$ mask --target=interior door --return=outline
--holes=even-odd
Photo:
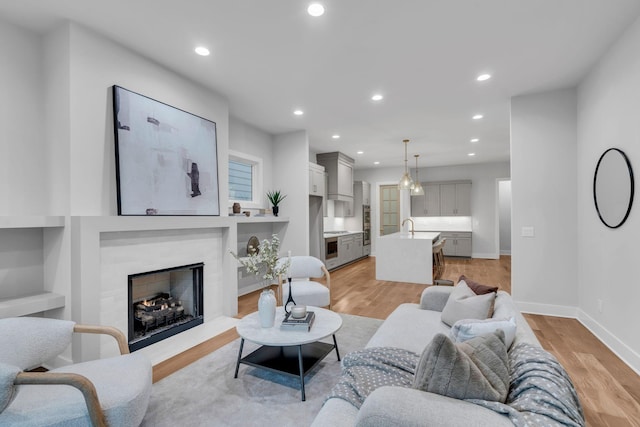
[[[400,228],[400,219],[399,212],[400,208],[399,193],[397,185],[384,185],[380,186],[380,235],[384,235],[399,232]]]

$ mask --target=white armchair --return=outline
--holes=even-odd
[[[139,426],[146,412],[151,391],[152,369],[150,361],[140,354],[130,354],[125,336],[117,328],[79,325],[70,321],[30,317],[0,319],[0,425],[23,426],[119,426]],[[42,372],[24,372],[40,366],[60,354],[69,346],[74,332],[108,334],[115,338],[121,352],[120,356],[84,362]]]
[[[290,274],[292,279],[292,296],[297,305],[305,305],[331,308],[330,275],[325,265],[320,259],[310,256],[291,256]],[[283,304],[288,297],[289,291],[289,285],[286,277],[281,276],[279,280],[278,298],[279,304]],[[324,277],[324,283],[317,282],[311,279],[320,279]],[[278,262],[286,262],[287,258],[281,258]]]

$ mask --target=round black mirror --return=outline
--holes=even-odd
[[[624,152],[616,148],[609,148],[602,154],[595,169],[593,185],[593,194],[596,211],[603,224],[610,228],[618,228],[626,221],[631,210],[634,196],[634,180],[632,167],[628,158]]]

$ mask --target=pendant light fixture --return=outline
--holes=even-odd
[[[402,141],[405,145],[405,155],[404,159],[405,165],[405,171],[398,185],[398,190],[410,190],[414,188],[414,183],[411,177],[408,172],[407,160],[407,146],[410,140],[406,139]]]
[[[419,154],[415,154],[414,156],[416,160],[416,179],[414,185],[414,186],[411,190],[411,195],[415,196],[424,195],[424,190],[419,180],[418,169],[418,160]]]

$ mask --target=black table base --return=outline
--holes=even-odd
[[[300,378],[301,394],[301,400],[306,401],[304,376],[316,367],[319,362],[335,349],[338,361],[340,361],[340,355],[335,335],[333,335],[333,340],[334,344],[319,342],[293,346],[262,346],[243,358],[242,353],[245,339],[242,337],[234,376],[237,379],[240,364],[244,364],[282,374]]]

